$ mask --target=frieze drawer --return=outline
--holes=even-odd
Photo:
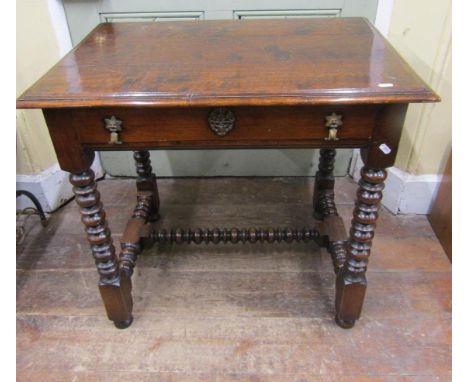
[[[376,122],[379,108],[375,106],[367,106],[312,107],[308,106],[294,107],[272,107],[164,108],[118,108],[76,109],[71,111],[73,124],[82,144],[97,148],[114,150],[142,144],[156,148],[202,146],[207,143],[213,144],[223,147],[240,147],[257,143],[272,146],[281,146],[285,143],[300,146],[305,146],[325,141],[330,145],[342,146],[368,143]]]

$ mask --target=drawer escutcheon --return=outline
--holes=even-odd
[[[119,132],[123,129],[121,120],[112,115],[110,118],[104,118],[105,128],[110,131],[110,139],[108,143],[111,144],[122,144],[122,141],[119,140]]]
[[[224,136],[228,133],[234,128],[235,120],[235,115],[232,109],[223,107],[219,107],[211,110],[208,116],[208,120],[209,126],[212,131],[219,136]]]
[[[338,128],[342,126],[343,124],[342,118],[343,116],[334,112],[325,117],[326,123],[325,121],[325,125],[329,130],[329,135],[325,139],[325,140],[334,141],[340,140],[337,136],[338,130]]]

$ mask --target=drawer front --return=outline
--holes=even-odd
[[[269,147],[346,146],[361,146],[369,142],[376,121],[379,108],[373,105],[364,106],[288,107],[238,107],[220,110],[216,108],[147,108],[77,109],[71,110],[73,123],[82,144],[101,149],[117,150],[132,147],[162,148],[211,147]],[[329,129],[326,125],[327,117],[334,113],[340,116],[342,124],[337,127],[337,140],[329,140]]]

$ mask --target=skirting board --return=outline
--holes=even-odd
[[[38,174],[32,175],[16,175],[16,189],[29,191],[37,198],[45,212],[50,212],[56,209],[73,197],[72,187],[68,180],[69,173],[61,170],[58,164],[54,165]],[[21,196],[16,199],[16,203],[17,211],[29,207],[34,207],[33,203],[25,196]],[[101,178],[104,174],[99,157],[97,155],[92,167],[97,178]]]
[[[442,178],[442,175],[413,175],[394,167],[387,169],[388,176],[385,182],[385,189],[383,193],[382,205],[394,214],[429,214],[439,186]],[[354,180],[358,181],[360,177],[360,169],[364,165],[358,153],[354,155],[351,165],[352,170],[351,174]]]
[[[405,172],[395,167],[390,167],[388,171],[388,175],[382,203],[389,211],[395,214],[428,214],[430,210],[442,178],[440,175],[413,175]],[[36,175],[16,175],[16,189],[29,191],[34,194],[41,204],[45,212],[53,211],[73,197],[71,186],[68,180],[68,173],[61,170],[57,164]],[[353,156],[350,168],[353,179],[358,182],[360,176],[360,169],[364,165],[358,153]],[[17,209],[21,209],[34,206],[26,196],[19,196],[17,200]],[[104,173],[98,155],[92,166],[97,178],[103,177]]]

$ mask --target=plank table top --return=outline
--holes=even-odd
[[[191,21],[156,23],[104,23],[95,28],[88,36],[17,100],[17,108],[47,108],[144,105],[162,107],[173,106],[300,105],[331,104],[435,102],[439,100],[438,96],[421,80],[377,30],[364,18],[315,19]]]

